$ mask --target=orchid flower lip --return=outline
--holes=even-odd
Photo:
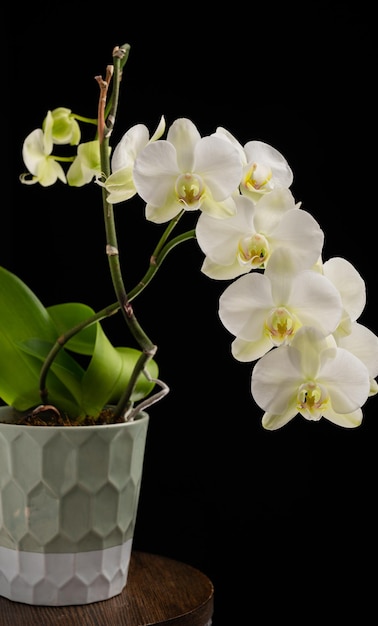
[[[239,241],[238,252],[238,256],[239,260],[242,265],[246,264],[252,267],[261,267],[267,260],[269,256],[269,244],[265,236],[256,232],[254,235],[245,237]]]
[[[279,343],[293,336],[297,323],[292,314],[284,307],[278,307],[271,311],[265,322],[265,326],[269,335],[273,341]]]
[[[297,398],[298,398],[297,409],[305,418],[318,420],[322,416],[323,412],[327,407],[329,403],[329,397],[326,388],[312,381],[309,381],[299,386]]]
[[[200,206],[205,187],[203,181],[200,176],[190,173],[186,173],[179,176],[175,185],[175,189],[179,202],[181,202],[187,207],[195,209]]]
[[[254,190],[259,191],[265,188],[267,188],[272,178],[272,172],[269,166],[265,166],[261,164],[254,162],[248,168],[243,178],[243,183],[246,188],[250,190]]]

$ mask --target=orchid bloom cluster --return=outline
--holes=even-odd
[[[210,136],[202,136],[193,122],[185,118],[176,119],[168,128],[163,116],[152,136],[144,124],[137,124],[127,131],[110,155],[111,171],[108,175],[101,170],[99,138],[82,143],[79,122],[85,119],[62,107],[48,112],[41,128],[33,131],[24,142],[23,157],[28,173],[21,176],[22,183],[49,186],[58,180],[75,187],[94,182],[106,190],[108,203],[120,206],[137,194],[142,200],[146,219],[158,224],[178,222],[180,216],[187,211],[196,213],[195,237],[204,255],[201,271],[212,280],[229,281],[219,300],[219,318],[232,337],[231,350],[234,359],[252,364],[251,387],[252,397],[263,412],[262,423],[265,429],[274,430],[286,424],[298,414],[309,420],[317,421],[323,417],[340,426],[349,428],[359,426],[363,418],[362,408],[368,398],[378,393],[378,337],[358,321],[366,305],[365,282],[350,262],[340,256],[323,260],[324,233],[314,217],[296,202],[290,189],[294,176],[284,156],[273,147],[261,141],[252,140],[242,145],[226,128],[218,127]],[[75,155],[66,172],[52,149],[62,144],[75,146]]]

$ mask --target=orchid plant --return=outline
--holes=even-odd
[[[40,128],[30,132],[23,144],[23,160],[28,171],[20,176],[21,183],[46,187],[58,182],[72,186],[97,185],[101,194],[109,268],[116,300],[97,313],[83,303],[66,303],[45,308],[34,293],[10,271],[0,267],[0,398],[20,411],[53,406],[65,412],[69,420],[97,416],[105,405],[115,404],[115,417],[129,421],[140,410],[161,399],[170,389],[158,378],[157,349],[137,319],[132,301],[146,288],[169,253],[184,241],[196,240],[203,254],[202,272],[211,280],[227,283],[219,299],[219,319],[234,338],[230,344],[233,358],[251,364],[251,395],[263,412],[262,425],[270,431],[284,426],[298,414],[315,422],[323,417],[340,426],[350,428],[361,424],[365,402],[378,392],[378,336],[358,321],[366,305],[365,280],[351,263],[342,257],[323,258],[324,234],[317,220],[295,200],[291,191],[293,173],[285,157],[271,145],[252,139],[243,145],[226,129],[218,126],[210,136],[202,136],[191,119],[178,118],[167,128],[163,116],[152,135],[143,123],[130,127],[113,150],[109,144],[117,115],[121,80],[130,49],[128,43],[113,50],[113,63],[107,67],[105,78],[96,76],[99,87],[98,119],[85,118],[63,107],[48,111]],[[120,261],[114,210],[136,196],[141,199],[147,220],[165,226],[150,259],[147,272],[133,290],[126,292]],[[102,329],[101,320],[120,311],[138,348],[114,348]],[[174,234],[182,216],[189,211],[197,218],[192,230]],[[92,141],[82,141],[81,123],[95,126]],[[75,352],[90,358],[86,368],[74,358]],[[61,145],[69,146],[73,153],[70,157],[58,155]]]

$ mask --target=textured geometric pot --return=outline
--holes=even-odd
[[[36,605],[63,605],[86,604],[110,598],[120,593],[126,585],[140,490],[149,417],[142,411],[133,421],[120,424],[93,426],[26,426],[4,423],[14,411],[8,407],[0,407],[0,595],[11,600]]]

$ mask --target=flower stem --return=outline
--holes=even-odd
[[[72,114],[72,117],[77,120],[80,121],[90,124],[92,124],[97,126],[98,122],[97,118],[92,118],[84,117],[80,115],[76,114]]]
[[[146,370],[147,363],[155,355],[157,348],[151,341],[138,322],[124,285],[120,263],[113,206],[107,200],[108,191],[104,187],[102,191],[104,220],[106,237],[106,252],[108,256],[109,267],[114,289],[120,309],[131,332],[140,347],[142,354],[138,360],[126,391],[118,402],[115,412],[115,417],[125,414],[130,405],[130,399],[140,374]],[[117,111],[119,98],[119,89],[122,76],[122,70],[128,55],[129,47],[127,44],[121,48],[116,47],[113,52],[113,66],[108,66],[105,80],[100,77],[96,77],[100,88],[100,93],[98,109],[98,134],[100,146],[101,168],[105,177],[110,176],[110,160],[109,139],[112,132]],[[110,101],[111,105],[108,114],[106,110],[107,95],[110,83],[113,78],[113,89]]]
[[[46,402],[48,394],[45,383],[49,369],[61,348],[75,335],[85,328],[121,310],[122,314],[131,333],[141,349],[141,353],[128,384],[115,409],[115,418],[129,415],[132,407],[131,397],[141,374],[150,380],[146,364],[155,355],[157,348],[151,341],[139,323],[134,313],[131,300],[139,294],[152,279],[165,257],[176,245],[195,236],[195,231],[189,231],[166,243],[184,212],[184,210],[169,223],[152,254],[149,267],[144,277],[128,295],[125,288],[120,263],[113,205],[107,201],[108,192],[104,186],[102,192],[103,213],[106,241],[106,251],[112,282],[117,299],[115,303],[96,313],[67,331],[60,336],[48,354],[42,366],[40,377],[40,394],[42,401]],[[128,57],[130,46],[126,44],[113,50],[113,65],[107,66],[105,79],[100,76],[96,76],[100,91],[98,107],[97,134],[100,150],[101,170],[105,179],[111,174],[109,141],[115,122],[119,99],[119,91],[123,68]],[[162,389],[142,405],[147,406],[159,399],[170,390],[162,381],[153,379]],[[109,87],[112,82],[112,92],[108,98]]]

